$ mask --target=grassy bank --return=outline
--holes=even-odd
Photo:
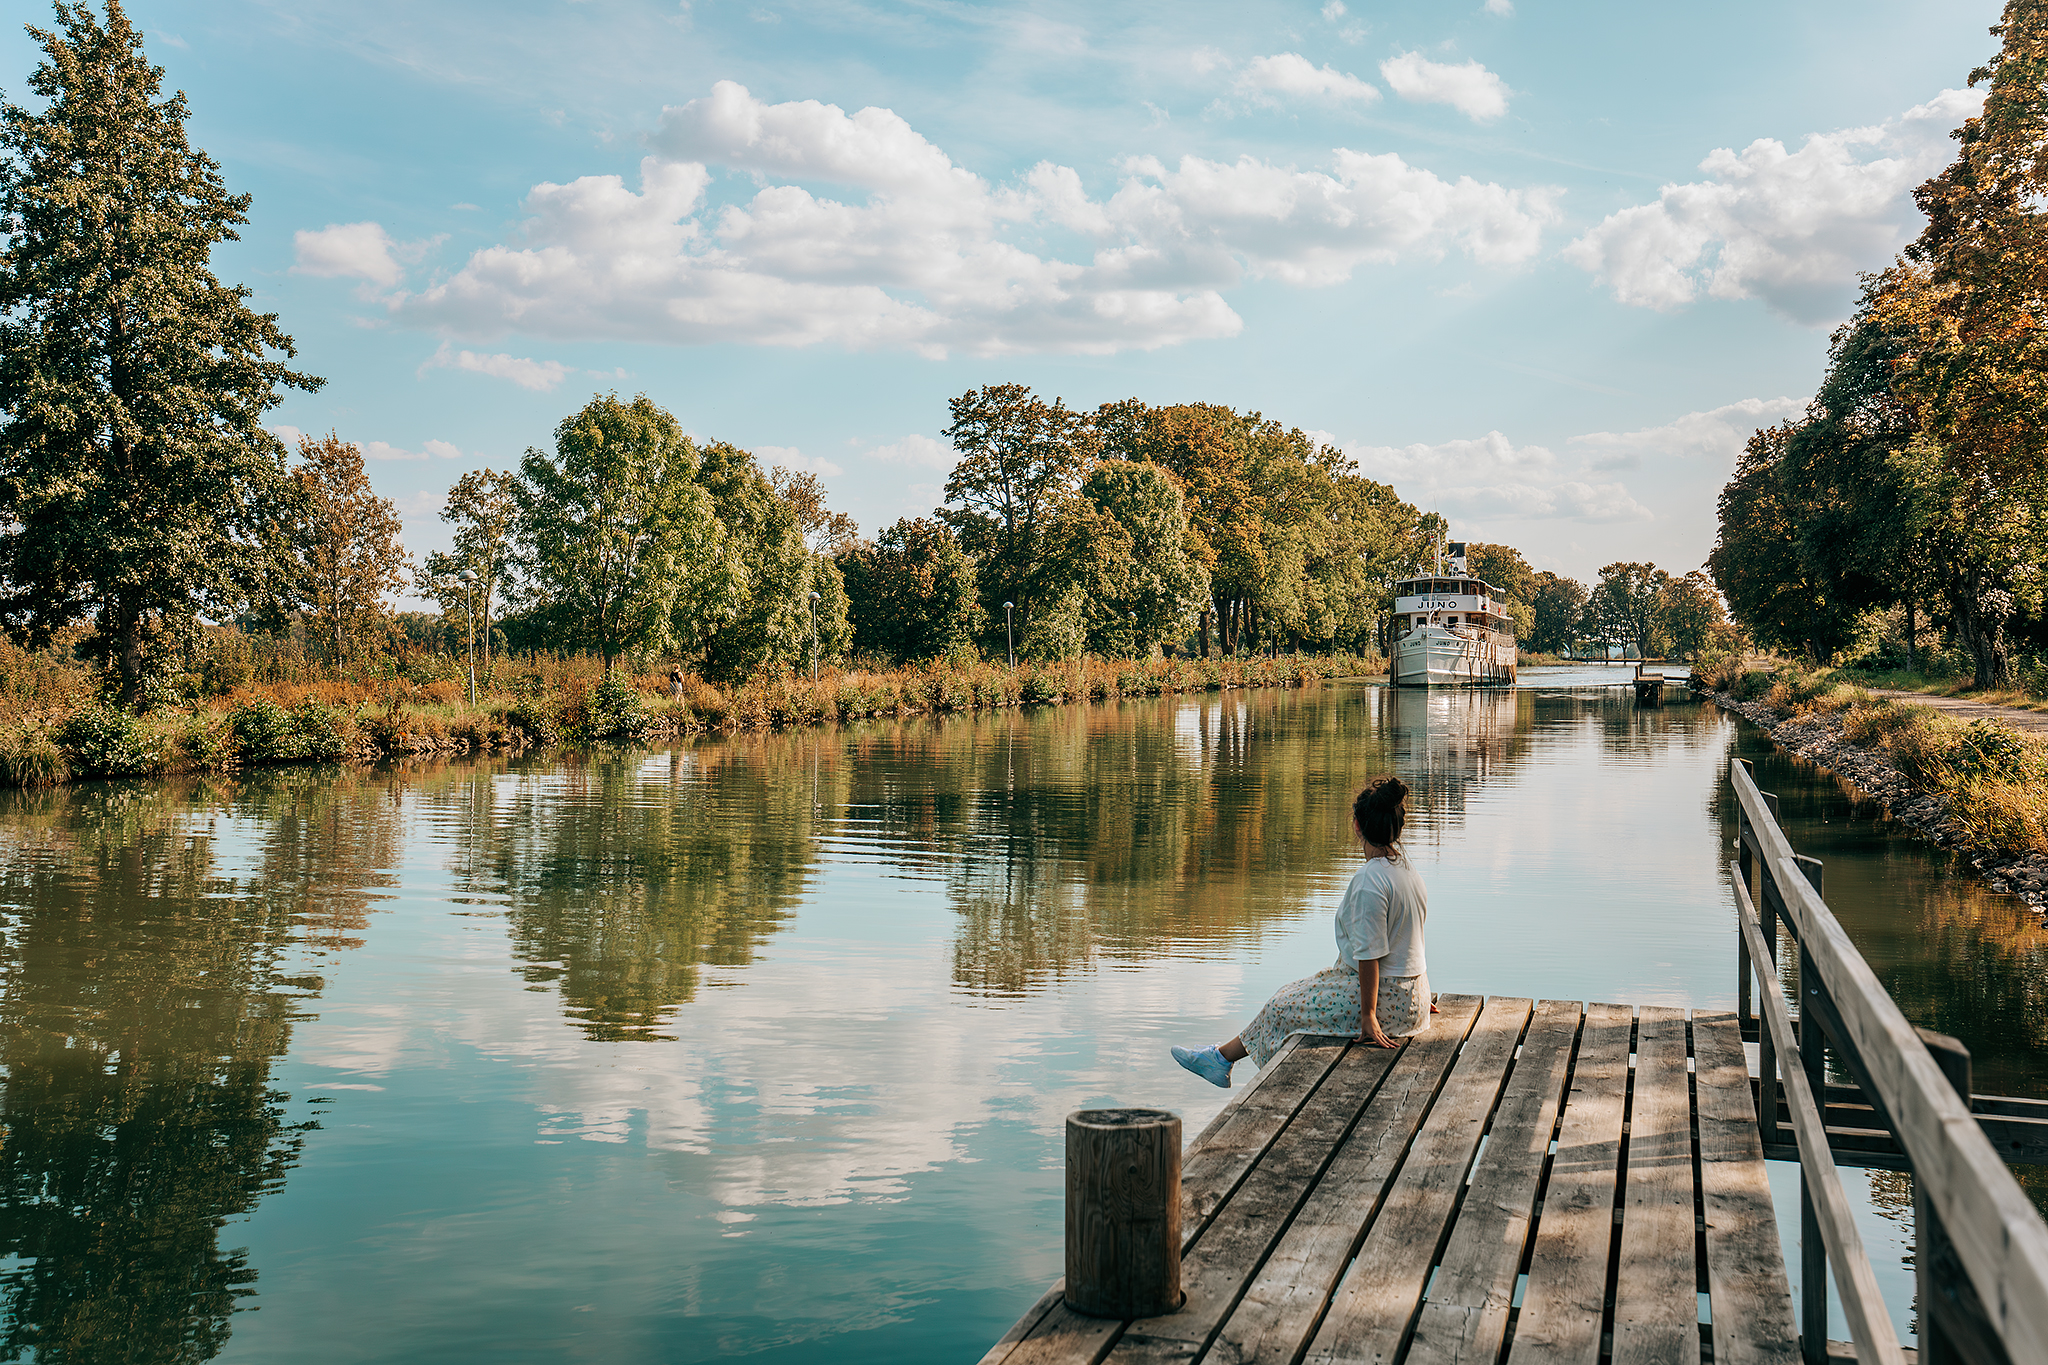
[[[1906,776],[1943,801],[1963,833],[1965,845],[1973,852],[2048,855],[2048,738],[2020,732],[1990,717],[1964,722],[1907,701],[1872,696],[1865,684],[1872,675],[1808,671],[1784,663],[1772,669],[1742,671],[1710,679],[1708,684],[1742,701],[1759,702],[1783,717],[1814,714],[1838,716],[1846,742],[1884,754]]]
[[[1375,657],[1085,659],[1055,664],[942,663],[893,669],[822,669],[817,679],[784,675],[723,689],[690,675],[676,688],[664,672],[605,677],[594,658],[503,660],[485,671],[473,705],[462,663],[443,655],[385,661],[354,674],[234,682],[214,695],[178,698],[135,714],[109,706],[92,676],[50,657],[17,651],[0,660],[0,785],[37,786],[84,778],[216,770],[275,763],[378,760],[403,755],[519,750],[561,744],[638,743],[709,731],[776,729],[853,720],[1231,689],[1302,686],[1326,678],[1384,674],[1385,662]]]

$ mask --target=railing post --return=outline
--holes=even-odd
[[[1759,1121],[1760,1139],[1766,1145],[1774,1145],[1779,1137],[1778,1128],[1779,1085],[1775,1044],[1768,1030],[1759,1026]],[[1777,965],[1777,917],[1773,902],[1777,897],[1775,879],[1767,860],[1761,863],[1761,885],[1754,896],[1763,939],[1772,956],[1769,962],[1756,964],[1756,972],[1761,988],[1776,991],[1781,989]],[[1760,793],[1775,824],[1777,818],[1779,800],[1775,794]],[[1750,849],[1746,844],[1742,851],[1745,860],[1754,860]]]
[[[1810,1365],[1825,1365],[1828,1319],[1828,1274],[1826,1250],[1803,1162],[1801,1169],[1801,1281],[1800,1332],[1802,1357]],[[1798,1026],[1800,1064],[1819,1109],[1824,1131],[1826,1112],[1826,1073],[1824,1035],[1817,1019],[1804,1003],[1809,989],[1820,989],[1818,974],[1804,941],[1800,942],[1799,965],[1802,1004]],[[1817,895],[1822,894],[1822,864],[1817,860],[1799,857],[1798,864]]]
[[[1745,1029],[1756,1024],[1760,1043],[1764,1042],[1765,1032],[1756,1013],[1752,985],[1753,970],[1746,936],[1737,933],[1738,961],[1738,1022]],[[1738,821],[1738,867],[1744,890],[1754,896],[1752,841],[1751,827],[1746,809],[1738,799],[1736,806]],[[1753,775],[1753,769],[1746,761],[1738,760]]]
[[[1918,1311],[1920,1359],[1924,1365],[2010,1365],[2010,1357],[1960,1261],[1940,1217],[1925,1194],[1916,1171],[1914,1185],[1916,1298]],[[1968,1049],[1956,1039],[1924,1029],[1915,1030],[1945,1077],[1967,1105],[1970,1101],[1972,1064]]]

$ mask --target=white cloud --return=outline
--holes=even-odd
[[[394,243],[378,222],[331,224],[317,231],[299,230],[294,235],[295,263],[293,273],[325,277],[357,278],[387,288],[396,285],[404,273],[394,254]]]
[[[1343,18],[1349,12],[1342,0],[1329,0],[1321,9],[1321,14],[1326,21],[1334,23]]]
[[[1377,87],[1350,74],[1339,72],[1326,64],[1319,69],[1298,53],[1283,53],[1253,58],[1238,76],[1236,86],[1239,93],[1254,96],[1277,94],[1337,101],[1374,102],[1382,97]]]
[[[403,461],[426,460],[432,458],[426,451],[417,452],[394,446],[384,441],[373,440],[360,443],[359,447],[365,459],[375,461]]]
[[[1757,428],[1776,424],[1802,414],[1807,402],[1787,396],[1771,399],[1747,399],[1710,410],[1693,412],[1662,426],[1621,433],[1597,432],[1571,437],[1572,446],[1586,453],[1594,469],[1637,468],[1645,457],[1704,460],[1730,472],[1743,445]]]
[[[427,454],[444,459],[457,459],[462,458],[462,453],[458,447],[448,442],[430,439],[424,443],[424,449]]]
[[[1381,75],[1398,95],[1410,101],[1448,104],[1478,122],[1488,122],[1506,113],[1508,89],[1500,77],[1475,60],[1454,64],[1432,62],[1415,51],[1398,55],[1380,64]]]
[[[1483,7],[1484,12],[1501,17],[1512,17],[1515,12],[1513,0],[1485,0]]]
[[[1250,277],[1316,285],[1341,280],[1362,264],[1437,258],[1455,248],[1488,265],[1527,261],[1554,215],[1554,191],[1442,178],[1393,156],[1334,150],[1327,169],[1303,170],[1246,157],[1228,164],[1187,157],[1171,169],[1149,156],[1127,160],[1110,195],[1091,199],[1076,170],[1044,162],[1013,183],[996,188],[958,166],[887,109],[848,113],[810,100],[769,106],[728,81],[705,99],[665,111],[635,191],[616,175],[534,187],[520,241],[478,250],[452,278],[389,302],[399,321],[477,336],[517,332],[557,339],[911,348],[925,354],[1060,351],[1099,354],[1235,335],[1243,324],[1221,295]],[[713,163],[754,180],[750,199],[712,207]],[[1050,226],[1087,240],[1083,251],[1052,254],[1039,244]],[[777,179],[847,186],[861,192],[844,201]]]
[[[1879,268],[1902,247],[1920,220],[1908,192],[1951,159],[1949,131],[1982,109],[1982,91],[1946,90],[1934,99],[1880,125],[1809,135],[1796,152],[1773,138],[1758,139],[1743,150],[1717,149],[1699,164],[1708,180],[1665,186],[1656,201],[1616,212],[1564,249],[1564,258],[1589,272],[1622,303],[1669,311],[1703,295],[1719,299],[1759,298],[1780,315],[1812,325],[1843,318],[1850,304],[1858,272]]]
[[[1499,431],[1481,437],[1395,447],[1345,444],[1322,432],[1311,435],[1346,452],[1364,475],[1394,485],[1404,499],[1455,518],[1500,517],[1519,519],[1561,519],[1595,523],[1653,519],[1653,514],[1620,483],[1592,483],[1563,470],[1555,453],[1540,445],[1516,446]]]
[[[887,463],[941,471],[950,471],[958,459],[957,452],[948,444],[920,434],[911,434],[896,442],[871,448],[864,452],[868,457]]]
[[[530,391],[551,392],[570,371],[570,367],[554,361],[541,361],[504,354],[482,354],[466,350],[453,350],[448,342],[444,342],[419,368],[416,374],[423,376],[428,369],[451,368],[508,380]]]
[[[798,448],[766,445],[754,447],[752,453],[766,465],[797,473],[811,473],[827,478],[839,476],[844,472],[840,466],[822,458],[804,456]]]
[[[299,442],[306,435],[301,429],[289,425],[279,424],[268,428],[289,449],[295,451]]]

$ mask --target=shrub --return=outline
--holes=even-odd
[[[649,721],[639,690],[631,678],[615,673],[600,680],[592,690],[585,707],[584,732],[591,739],[618,741],[639,741],[645,737]]]
[[[160,751],[134,715],[104,704],[83,708],[66,720],[55,739],[65,752],[71,768],[81,774],[116,777],[144,775],[158,771],[163,766]]]
[[[1046,670],[1034,668],[1023,672],[1019,688],[1019,700],[1025,704],[1044,704],[1058,701],[1061,697],[1058,676]]]
[[[244,762],[268,763],[340,759],[349,749],[345,725],[341,711],[309,700],[289,712],[267,697],[250,699],[230,713],[228,727]]]
[[[36,787],[57,784],[71,776],[64,754],[45,726],[32,724],[0,733],[0,784],[23,787]]]

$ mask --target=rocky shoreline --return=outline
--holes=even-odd
[[[1730,693],[1701,690],[1700,695],[1764,728],[1779,747],[1837,776],[1860,795],[1879,801],[1895,817],[1943,848],[1958,849],[1962,834],[1940,797],[1921,788],[1880,753],[1845,741],[1839,714],[1809,714],[1783,718],[1763,703],[1738,701]],[[2017,895],[2036,914],[2048,915],[2048,855],[1988,853],[1967,856],[1970,865],[1992,891]]]

